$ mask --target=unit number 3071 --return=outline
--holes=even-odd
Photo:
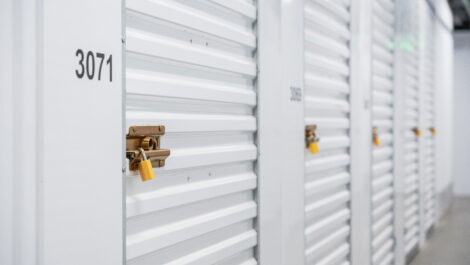
[[[83,79],[85,76],[90,80],[94,80],[96,77],[99,82],[102,78],[103,62],[105,61],[105,68],[108,68],[103,71],[103,75],[105,75],[105,72],[109,73],[109,81],[112,82],[112,55],[109,55],[106,60],[106,55],[104,53],[89,51],[85,53],[82,49],[77,49],[75,54],[78,59],[78,67],[75,71],[76,75],[79,79]]]

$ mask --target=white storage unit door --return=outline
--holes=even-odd
[[[405,113],[404,128],[404,179],[405,196],[404,203],[404,234],[405,254],[408,255],[419,243],[420,226],[419,207],[420,198],[419,187],[420,183],[419,174],[419,150],[418,137],[413,131],[419,127],[419,116],[420,112],[419,101],[419,19],[418,1],[410,1],[406,3],[407,10],[405,26],[405,33],[402,37],[399,48],[404,54],[403,58],[404,62],[402,74],[404,78],[404,100],[405,105],[404,109]]]
[[[351,232],[350,219],[351,214],[350,203],[351,194],[350,185],[350,84],[349,80],[350,70],[349,60],[350,56],[350,2],[345,0],[338,1],[324,0],[307,0],[305,6],[305,125],[317,124],[318,128],[316,132],[321,139],[319,145],[320,153],[312,155],[306,150],[305,155],[305,256],[307,264],[350,264],[350,236]]]
[[[433,128],[435,131],[435,108],[434,99],[435,101],[434,86],[435,80],[434,63],[435,45],[433,17],[432,11],[426,6],[425,16],[424,23],[425,21],[423,48],[424,71],[423,82],[422,99],[424,124],[423,138],[424,136],[424,185],[423,189],[424,205],[424,225],[427,232],[434,224],[436,213],[436,202],[435,153],[435,139],[433,133]]]
[[[137,172],[128,172],[126,183],[127,227],[127,264],[256,264],[254,253],[257,242],[257,234],[254,221],[257,215],[257,205],[255,201],[257,182],[254,166],[257,155],[255,136],[257,124],[254,112],[256,105],[255,79],[257,74],[256,51],[257,41],[255,27],[257,8],[253,0],[127,0],[126,5],[126,116],[126,125],[165,125],[166,132],[161,141],[161,147],[172,150],[164,168],[155,168],[156,178],[142,183]]]
[[[385,265],[392,264],[394,259],[394,188],[393,155],[394,151],[393,146],[393,124],[394,72],[394,59],[395,9],[393,0],[374,0],[372,12],[373,16],[372,21],[372,114],[372,126],[377,129],[380,146],[373,146],[372,155],[372,204],[372,215],[371,219],[372,225],[371,237],[372,247],[372,264],[377,265]]]

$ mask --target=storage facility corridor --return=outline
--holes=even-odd
[[[412,262],[411,265],[458,264],[467,264],[470,259],[470,253],[467,248],[470,244],[470,231],[467,226],[470,222],[470,198],[466,197],[457,197],[454,201],[448,213],[441,222],[439,226],[435,230],[428,243],[422,249]]]
[[[0,265],[400,265],[470,265],[470,52],[470,0],[33,0],[0,0],[0,237]]]

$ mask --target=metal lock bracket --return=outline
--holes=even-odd
[[[379,145],[380,147],[380,140],[378,134],[378,129],[375,125],[372,129],[372,140],[374,145],[378,147]]]
[[[378,128],[374,126],[372,129],[372,136],[375,138],[379,137],[378,136]]]
[[[308,148],[311,143],[315,142],[319,142],[320,140],[321,139],[317,137],[315,132],[317,128],[317,125],[307,125],[305,128],[305,139],[306,147]]]
[[[129,169],[132,171],[138,170],[138,165],[142,158],[140,148],[143,149],[148,160],[150,160],[154,168],[159,167],[164,167],[166,158],[170,155],[170,150],[166,149],[160,149],[160,137],[165,134],[165,127],[160,125],[158,126],[131,126],[128,133],[126,137],[126,156],[129,160]]]

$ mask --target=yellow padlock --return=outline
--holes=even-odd
[[[380,140],[378,137],[374,137],[373,141],[374,145],[378,147],[379,146],[381,145]]]
[[[373,142],[376,147],[377,145],[377,147],[381,145],[380,138],[379,140],[378,134],[378,130],[375,126],[373,129],[372,136],[373,134]]]
[[[431,134],[435,136],[437,134],[437,130],[433,127],[431,129],[430,127]]]
[[[315,132],[317,128],[317,126],[315,125],[307,125],[305,129],[305,136],[306,146],[309,150],[311,154],[316,154],[320,152],[319,148],[318,143],[320,139],[317,137]]]
[[[320,152],[318,145],[318,142],[316,141],[313,142],[309,144],[309,149],[311,154],[316,154]]]
[[[143,149],[141,147],[140,149],[142,157],[142,160],[139,162],[138,167],[141,176],[141,180],[143,181],[147,181],[155,178],[155,177],[152,165],[150,160],[148,160]]]
[[[422,133],[420,129],[416,127],[416,128],[413,129],[414,132],[417,137],[419,137],[423,134]]]

